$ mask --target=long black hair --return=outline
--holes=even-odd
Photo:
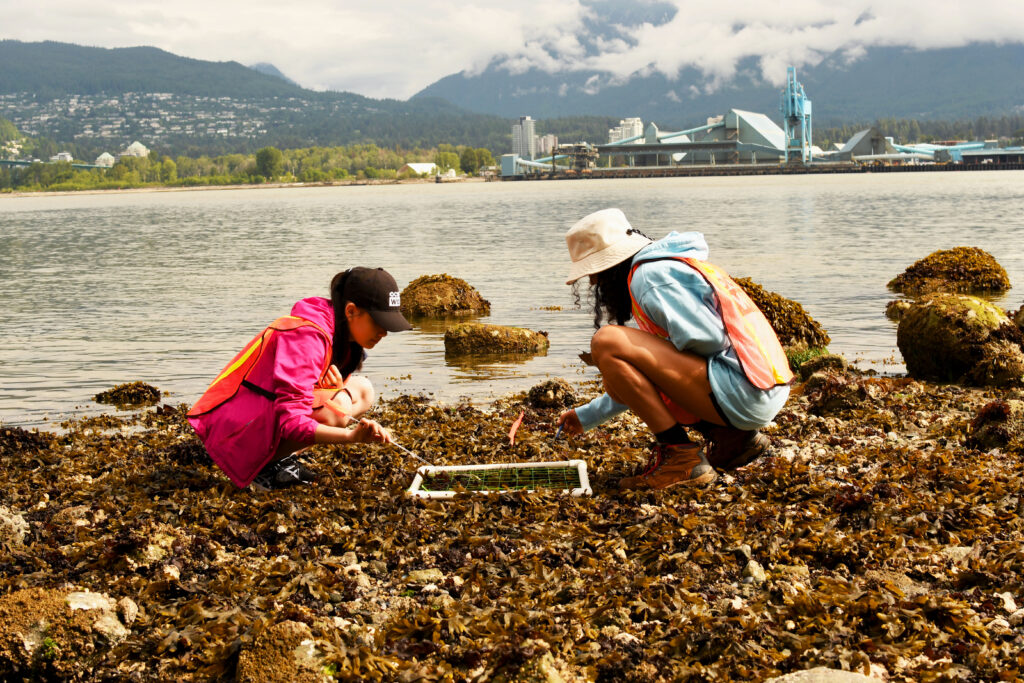
[[[619,325],[624,325],[632,316],[632,302],[628,288],[629,275],[632,265],[632,258],[627,258],[621,262],[595,275],[595,284],[591,285],[591,294],[594,301],[594,327],[599,328],[604,320]],[[573,284],[573,290],[577,307],[580,303],[579,284],[582,278]]]
[[[349,339],[349,328],[345,312],[345,306],[348,301],[345,295],[345,286],[350,270],[346,270],[336,274],[332,279],[330,289],[332,306],[334,313],[334,333],[332,353],[332,363],[338,367],[343,379],[347,379],[362,363],[364,352],[362,347],[357,343]]]

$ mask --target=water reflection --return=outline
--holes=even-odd
[[[447,273],[471,283],[493,307],[485,322],[547,331],[551,346],[545,355],[465,361],[445,358],[443,335],[449,325],[480,317],[414,321],[414,330],[392,335],[372,351],[364,370],[384,396],[419,392],[441,400],[490,397],[523,390],[550,376],[595,378],[577,358],[594,332],[590,312],[572,308],[564,233],[576,219],[594,210],[618,205],[638,228],[657,238],[674,229],[705,232],[713,263],[800,303],[832,336],[831,349],[858,363],[901,372],[893,323],[884,316],[887,302],[897,297],[886,289],[887,281],[934,250],[964,245],[981,247],[996,257],[1018,288],[1024,280],[1024,172],[1001,171],[997,173],[869,174],[863,176],[694,178],[557,183],[496,183],[110,194],[0,198],[0,332],[7,343],[0,345],[0,422],[23,423],[47,413],[95,409],[91,396],[116,384],[141,379],[162,389],[170,402],[192,402],[237,350],[264,326],[305,296],[325,296],[333,274],[353,265],[383,266],[403,285],[427,273]],[[992,301],[1008,310],[1020,307],[1019,289]]]

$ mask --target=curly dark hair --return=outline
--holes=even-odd
[[[594,301],[594,328],[600,328],[603,321],[623,326],[632,316],[632,303],[628,286],[629,275],[632,265],[632,259],[628,258],[623,261],[595,275],[596,283],[590,286],[592,297]],[[579,286],[582,278],[572,285],[576,305],[580,307],[581,299]]]

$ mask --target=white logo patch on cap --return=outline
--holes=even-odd
[[[396,291],[389,292],[389,307],[400,307],[400,292]]]

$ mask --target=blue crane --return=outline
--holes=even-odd
[[[811,144],[811,137],[812,125],[811,120],[812,104],[805,94],[803,87],[796,79],[795,67],[788,67],[786,88],[782,93],[780,109],[783,118],[785,135],[785,161],[789,162],[791,152],[794,156],[799,155],[800,160],[805,164],[809,163],[812,159]]]

